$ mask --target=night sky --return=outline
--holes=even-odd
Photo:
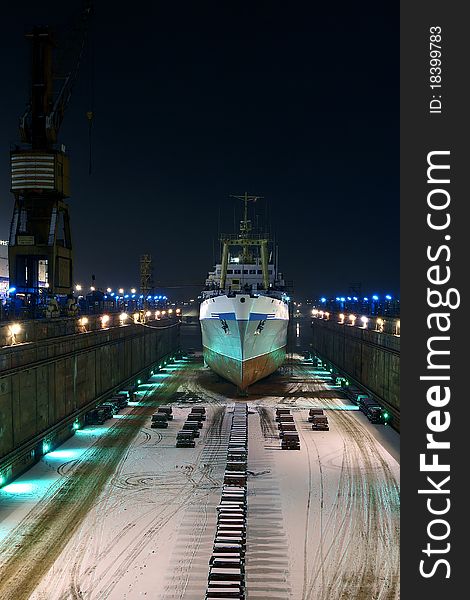
[[[299,3],[313,8],[297,11],[279,2],[244,2],[138,3],[96,2],[93,24],[93,60],[87,55],[59,136],[72,158],[72,195],[70,200],[75,258],[75,282],[89,285],[95,273],[97,287],[138,286],[138,260],[141,253],[153,254],[156,281],[178,299],[196,294],[211,267],[220,211],[225,232],[233,230],[233,202],[228,195],[247,191],[267,198],[271,228],[280,245],[280,266],[300,296],[346,293],[351,282],[362,282],[363,292],[399,293],[399,3]],[[80,1],[10,2],[3,7],[2,24],[0,139],[0,239],[7,239],[13,203],[9,188],[9,147],[18,140],[17,121],[28,100],[29,48],[23,33],[34,24],[49,24],[63,29],[81,13]],[[93,175],[88,175],[88,127],[85,114],[90,108],[92,62],[94,67]],[[259,213],[264,214],[266,204],[259,202]]]

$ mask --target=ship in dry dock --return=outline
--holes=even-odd
[[[244,201],[244,213],[239,233],[221,236],[222,257],[220,263],[208,274],[200,308],[200,320],[205,363],[216,373],[238,386],[240,391],[245,391],[250,385],[274,372],[285,361],[289,315],[289,300],[282,275],[274,258],[273,245],[267,234],[254,232],[252,222],[248,216],[249,202],[255,202],[259,197],[246,194],[234,197]]]

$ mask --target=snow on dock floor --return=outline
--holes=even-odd
[[[388,427],[372,425],[342,398],[339,390],[330,385],[326,374],[314,373],[298,359],[291,371],[278,374],[254,386],[249,398],[248,514],[247,525],[246,581],[248,600],[395,600],[399,598],[399,497],[398,434]],[[231,409],[237,400],[232,388],[198,363],[178,374],[175,370],[173,391],[188,391],[205,399],[208,415],[195,448],[175,448],[175,437],[190,409],[180,403],[174,406],[174,418],[167,429],[149,429],[150,421],[138,425],[138,431],[121,456],[112,473],[77,524],[71,523],[71,534],[62,546],[51,546],[51,565],[43,572],[37,571],[38,583],[30,595],[22,595],[11,587],[11,598],[41,600],[126,600],[146,598],[160,600],[203,600],[207,582],[208,566],[216,525],[216,506],[219,502],[225,463]],[[0,513],[0,576],[9,559],[21,573],[22,545],[27,542],[17,534],[42,514],[40,506],[57,501],[56,493],[15,498]],[[291,406],[301,441],[301,451],[281,451],[274,415],[277,405]],[[71,458],[64,455],[61,470],[39,464],[46,488],[73,476],[81,462],[80,454]],[[307,421],[309,406],[324,406],[331,426],[328,432],[313,432]],[[92,491],[84,484],[74,501],[85,500]],[[65,532],[66,521],[58,519],[58,524]],[[58,450],[66,451],[71,439]],[[32,470],[23,477],[31,479]],[[20,546],[11,545],[19,539]]]

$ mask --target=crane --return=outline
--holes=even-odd
[[[53,58],[55,49],[55,37],[49,26],[36,26],[26,36],[31,45],[31,86],[29,103],[19,122],[21,145],[16,145],[10,154],[11,166],[11,191],[16,199],[10,230],[9,249],[9,264],[10,286],[16,290],[16,294],[24,295],[25,301],[37,303],[40,296],[71,295],[73,284],[73,260],[69,209],[66,200],[70,195],[69,172],[69,159],[58,139],[60,128],[78,76],[87,40],[92,10],[91,1],[85,1],[79,25],[79,43],[74,62],[65,75],[61,88],[56,93],[54,86]]]

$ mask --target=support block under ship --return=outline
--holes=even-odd
[[[208,276],[200,308],[200,320],[205,363],[218,374],[237,385],[240,391],[245,391],[248,386],[274,372],[285,361],[289,315],[289,300],[281,274],[277,270],[277,263],[270,248],[270,241],[267,235],[253,233],[251,223],[248,217],[248,203],[258,198],[246,194],[241,198],[245,203],[244,218],[241,222],[239,234],[222,236],[221,240],[222,248],[222,260]]]

